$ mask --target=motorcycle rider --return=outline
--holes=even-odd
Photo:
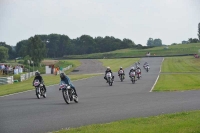
[[[107,69],[106,69],[104,78],[108,83],[106,75],[109,71],[111,74],[114,81],[114,77],[112,72],[110,68],[111,67],[107,67]]]
[[[69,77],[67,75],[66,76],[64,72],[62,72],[61,71],[60,76],[61,81],[59,82],[63,82],[68,85],[73,89],[76,96],[78,96],[76,90],[74,86],[71,82]],[[60,87],[59,90],[61,90]]]
[[[33,85],[34,87],[34,82],[36,79],[39,80],[40,83],[44,85],[43,86],[45,90],[45,93],[47,91],[45,86],[44,81],[42,77],[43,76],[41,76],[39,71],[36,71],[35,73],[35,77],[33,81]]]
[[[136,74],[139,74],[141,77],[141,70],[139,66],[138,66],[136,71],[139,70],[139,73]]]
[[[143,66],[145,68],[146,67],[148,63],[146,61]]]
[[[125,73],[122,67],[120,67],[120,69],[118,71],[118,76],[120,76],[120,73],[119,73],[121,69],[123,72],[122,76],[123,74],[123,79],[125,79]]]
[[[131,79],[131,74],[130,76],[131,72],[135,72],[136,74],[136,69],[133,67],[132,66],[129,72],[129,76]],[[136,80],[136,79],[135,78],[135,80]]]

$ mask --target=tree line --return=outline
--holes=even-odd
[[[94,38],[88,35],[82,35],[82,36],[75,39],[70,39],[67,35],[51,34],[49,35],[36,35],[45,46],[46,50],[45,52],[45,56],[49,58],[55,58],[62,57],[65,55],[74,55],[78,54],[78,55],[95,53],[112,51],[114,50],[128,48],[135,46],[135,44],[132,40],[128,39],[124,38],[126,39],[121,40],[117,38],[107,36],[103,38],[104,37],[96,37]],[[16,50],[17,56],[23,57],[27,55],[30,51],[27,49],[31,50],[28,44],[29,44],[29,40],[23,40],[19,42],[18,42],[16,46]],[[37,47],[37,44],[34,44],[35,47]]]

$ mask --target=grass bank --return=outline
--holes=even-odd
[[[0,88],[0,96],[11,94],[24,91],[31,90],[35,88],[32,85],[33,78],[32,78],[30,79],[29,79],[23,82],[14,83],[14,84],[1,85]],[[46,86],[55,84],[59,84],[60,80],[60,78],[57,74],[57,76],[53,75],[47,75],[43,76],[43,77]],[[88,74],[84,74],[80,75],[68,75],[72,81],[75,80],[87,78],[99,75],[97,74],[90,75]]]
[[[150,51],[151,55],[162,56],[172,55],[189,54],[193,54],[198,53],[198,51],[200,48],[200,43],[196,43],[192,44],[185,44],[171,45],[167,46],[169,48],[167,49],[166,50],[166,46],[162,46],[152,48],[144,49],[137,49],[133,48],[117,50],[109,52],[99,53],[90,54],[80,55],[70,55],[65,58],[99,58],[101,59],[105,57],[106,58],[115,58],[124,57],[145,56],[148,51],[149,53]]]
[[[95,124],[87,126],[76,128],[67,129],[56,132],[54,133],[181,133],[196,132],[200,132],[200,120],[199,122],[200,116],[200,111],[192,111],[190,112],[186,112],[171,114],[155,116],[151,117],[139,118],[134,118],[103,124]]]
[[[139,61],[139,58],[125,58],[121,59],[99,59],[99,61],[101,61],[105,67],[110,66],[110,67],[113,72],[117,72],[118,71],[120,67],[126,68],[129,67],[136,62]]]
[[[189,56],[185,57],[171,57],[165,58],[164,63],[163,61],[161,73],[159,77],[158,81],[153,90],[154,91],[174,91],[193,90],[199,90],[200,88],[200,65],[200,59],[199,59]]]
[[[200,58],[195,58],[192,56],[186,56],[182,57],[169,57],[165,58],[165,59],[162,65],[162,69],[161,72],[172,72],[170,73],[177,72],[200,72]]]

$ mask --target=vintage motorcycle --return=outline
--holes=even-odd
[[[121,70],[119,72],[119,77],[121,81],[122,83],[124,79],[124,72],[125,71]]]
[[[72,89],[70,85],[68,85],[63,82],[62,83],[61,81],[59,90],[62,90],[63,97],[66,103],[68,104],[72,101],[75,101],[73,102],[78,103],[78,96],[75,95],[74,89]]]
[[[135,77],[136,76],[135,72],[131,72],[130,74],[130,78],[133,84],[134,84],[136,80]]]
[[[46,97],[46,92],[44,88],[42,83],[40,83],[40,82],[37,78],[35,81],[34,79],[34,84],[37,98],[38,98],[39,100],[42,95],[45,99]]]
[[[112,86],[113,82],[112,74],[109,72],[106,74],[108,84],[111,86]]]

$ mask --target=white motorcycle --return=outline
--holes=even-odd
[[[133,84],[134,84],[136,80],[135,77],[136,76],[135,72],[131,72],[130,74],[130,78]]]
[[[125,71],[121,70],[119,72],[119,77],[121,81],[122,83],[124,79],[124,72]]]
[[[109,85],[112,86],[113,82],[112,74],[109,72],[106,74],[107,80]]]
[[[141,77],[141,70],[140,69],[136,69],[136,74],[138,79],[142,78]]]
[[[45,99],[46,97],[46,92],[44,88],[43,84],[40,83],[38,79],[37,78],[34,82],[35,89],[37,98],[38,98],[39,100],[42,95]]]
[[[60,85],[60,90],[62,90],[63,97],[66,103],[68,104],[72,101],[75,101],[73,102],[78,103],[78,96],[75,95],[74,89],[70,88],[72,87],[62,82]]]

